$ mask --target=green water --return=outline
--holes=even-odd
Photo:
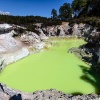
[[[77,47],[83,44],[85,42],[82,40],[58,40],[56,45],[51,48],[51,49],[40,53],[34,54],[31,55],[17,62],[6,67],[0,75],[0,82],[1,82],[14,89],[15,89],[27,92],[32,92],[38,90],[55,89],[62,91],[66,93],[83,93],[85,94],[95,92],[95,87],[91,84],[88,82],[80,78],[85,74],[81,66],[85,66],[85,68],[89,69],[89,66],[76,57],[74,54],[68,53],[67,54],[68,49],[73,47]],[[95,81],[94,77],[91,75],[88,76]]]

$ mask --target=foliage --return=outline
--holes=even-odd
[[[57,10],[53,9],[52,9],[51,13],[52,17],[54,20],[57,19],[58,15],[57,17]]]
[[[79,13],[80,12],[83,10],[87,3],[87,0],[74,0],[72,3],[72,7],[75,14],[76,17]]]
[[[93,3],[94,7],[93,5],[93,9],[91,13],[91,14],[95,16],[100,16],[100,0],[93,0],[94,2]]]
[[[93,26],[98,28],[99,30],[100,28],[100,17],[87,17],[83,18],[85,17],[82,17],[78,18],[74,18],[70,20],[69,19],[70,24],[75,23],[79,23],[77,24],[82,23],[86,23]]]
[[[81,17],[92,16],[100,16],[100,8],[99,3],[100,5],[100,0],[74,0],[72,3],[72,7],[75,14],[76,15],[79,17],[80,17],[83,16]]]
[[[30,31],[34,32],[39,35],[39,33],[36,29],[37,26],[36,26],[32,24],[31,24],[27,26],[27,31]]]
[[[100,8],[99,3],[100,5],[100,0],[73,0],[72,4],[68,3],[64,3],[61,7],[60,5],[59,12],[59,14],[57,14],[57,10],[53,9],[52,10],[51,12],[52,18],[48,18],[39,16],[18,16],[4,15],[0,15],[0,23],[4,23],[15,24],[26,27],[29,29],[27,30],[32,30],[35,28],[32,28],[32,25],[35,23],[43,23],[42,26],[48,26],[57,25],[61,24],[62,21],[79,22],[77,23],[81,22],[85,23],[85,22],[95,26],[100,27]],[[73,18],[72,19],[72,14],[75,17]]]
[[[51,18],[49,18],[38,16],[18,16],[4,15],[0,15],[0,23],[6,23],[19,25],[26,26],[30,24],[39,23],[49,23],[47,22],[53,23],[58,21],[57,19],[56,21]],[[52,23],[52,25],[53,25],[53,24]]]
[[[63,6],[60,7],[59,12],[59,17],[62,19],[60,20],[65,20],[71,18],[72,16],[72,9],[70,4],[68,3],[64,3]]]

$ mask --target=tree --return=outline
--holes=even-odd
[[[52,17],[54,20],[57,19],[57,10],[53,9],[52,9],[51,13]]]
[[[100,8],[99,3],[100,5],[100,0],[74,0],[72,3],[72,7],[75,15],[80,16],[78,17],[82,16],[86,17],[87,16],[100,16]]]
[[[91,3],[93,3],[93,8],[91,12],[91,14],[96,16],[100,16],[100,0],[92,0],[95,1]]]
[[[59,12],[59,16],[61,19],[62,20],[66,20],[72,18],[72,8],[70,4],[68,3],[64,3],[63,6],[60,7]]]
[[[75,16],[78,16],[81,11],[83,11],[84,7],[86,7],[87,3],[87,0],[75,0],[72,2],[72,6]]]

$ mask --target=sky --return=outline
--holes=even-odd
[[[6,14],[16,15],[23,16],[31,15],[36,16],[51,17],[51,11],[53,8],[57,10],[59,10],[59,7],[65,3],[70,3],[73,1],[71,0],[0,0],[0,12]]]

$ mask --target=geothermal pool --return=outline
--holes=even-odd
[[[82,79],[82,75],[83,76],[86,74],[91,80],[95,81],[95,79],[91,74],[87,73],[84,72],[83,70],[85,67],[88,71],[90,67],[73,54],[67,52],[69,48],[76,47],[77,47],[85,43],[84,41],[80,39],[66,40],[63,39],[59,40],[60,39],[56,40],[56,45],[50,48],[50,49],[40,53],[33,54],[19,61],[8,66],[4,69],[0,75],[0,82],[1,82],[14,89],[15,89],[27,92],[33,92],[37,90],[39,90],[54,89],[62,91],[65,93],[81,93],[85,94],[92,93],[96,91],[96,87],[95,87],[90,83]]]

